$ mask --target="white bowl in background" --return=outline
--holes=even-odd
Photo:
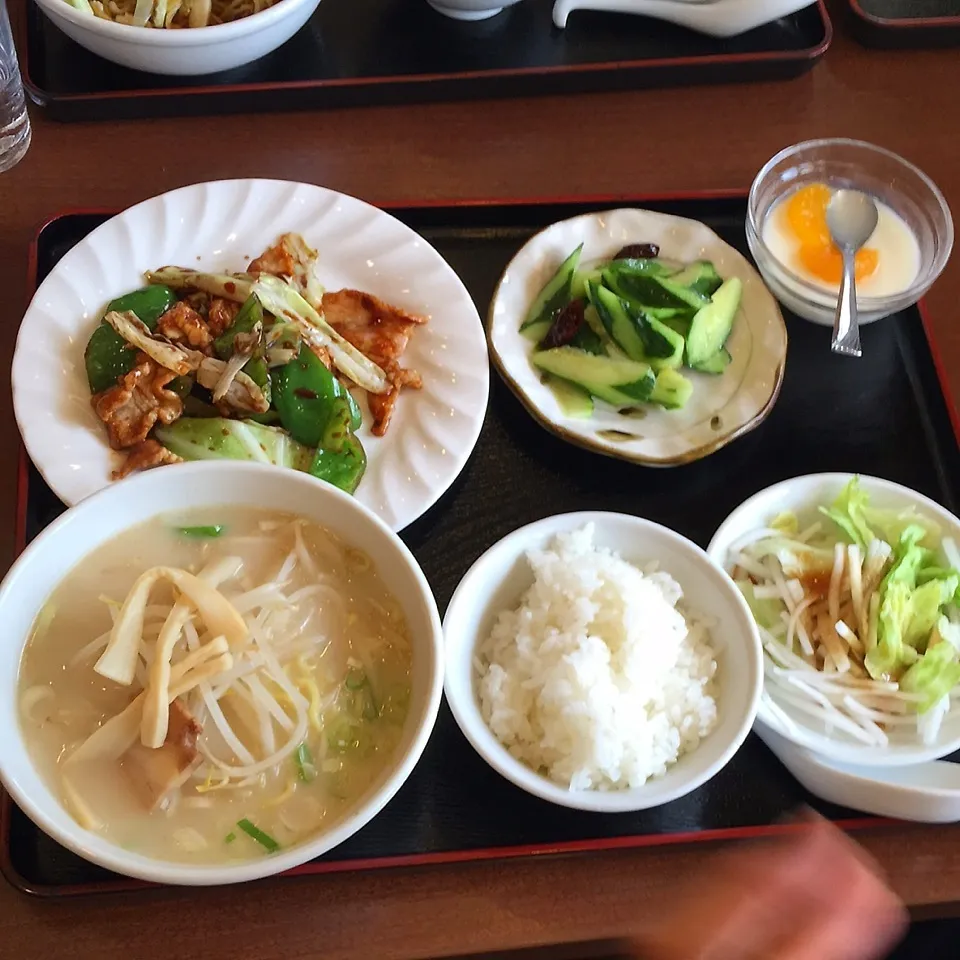
[[[477,21],[487,19],[496,15],[506,8],[515,5],[520,0],[427,0],[430,6],[440,13],[453,19],[464,21]]]
[[[579,512],[550,517],[518,529],[487,550],[464,575],[449,604],[443,622],[445,650],[445,694],[456,721],[469,742],[492,768],[526,792],[561,806],[596,812],[629,812],[656,807],[687,795],[719,772],[738,750],[753,725],[762,687],[762,653],[759,635],[746,603],[729,577],[695,544],[668,528],[635,516],[601,512]],[[589,522],[595,525],[595,545],[616,551],[625,560],[640,565],[655,561],[681,584],[688,607],[717,621],[711,633],[718,660],[718,725],[694,750],[683,756],[662,775],[637,788],[618,791],[572,791],[544,777],[513,757],[489,729],[481,714],[475,684],[474,652],[481,639],[488,636],[500,611],[516,606],[534,578],[526,559],[527,550],[545,547],[557,534],[581,528]]]
[[[35,0],[57,27],[82,47],[110,61],[129,68],[162,75],[203,75],[232,69],[253,62],[278,48],[304,26],[321,0],[282,0],[263,11],[228,23],[185,29],[157,29],[114,23],[77,10],[65,0]]]
[[[153,471],[104,490],[66,512],[37,537],[14,564],[0,587],[0,616],[5,628],[0,654],[0,781],[24,813],[52,838],[81,857],[117,873],[160,883],[194,885],[224,884],[256,879],[285,871],[325,853],[355,834],[386,805],[407,779],[422,754],[435,723],[442,690],[442,632],[436,602],[419,565],[402,541],[372,512],[341,491],[299,472],[278,470],[258,464],[214,461],[183,465],[174,471]],[[53,589],[91,552],[129,528],[171,511],[208,507],[246,505],[261,507],[270,503],[321,524],[369,555],[388,590],[398,599],[405,614],[413,643],[411,700],[403,735],[391,760],[348,815],[304,843],[273,855],[236,864],[215,866],[173,863],[131,852],[78,825],[33,765],[21,732],[17,683],[21,655],[35,619]]]
[[[892,742],[887,746],[869,746],[838,735],[828,734],[823,724],[776,699],[776,690],[768,688],[769,693],[794,724],[794,730],[790,730],[761,702],[756,722],[797,745],[832,760],[858,765],[889,766],[915,764],[943,757],[960,749],[960,710],[955,706],[944,720],[935,743],[927,745],[906,736],[897,743],[895,731],[888,731]],[[849,473],[826,473],[801,476],[783,481],[759,492],[737,507],[721,525],[706,549],[713,561],[729,570],[728,549],[736,540],[754,529],[767,525],[772,518],[782,511],[792,511],[798,515],[801,526],[818,518],[817,506],[830,504],[854,475]],[[912,507],[922,516],[936,523],[944,534],[960,542],[960,519],[932,500],[904,486],[880,478],[858,475],[862,489],[869,495],[871,507],[900,509]]]

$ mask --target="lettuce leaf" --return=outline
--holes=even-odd
[[[782,533],[788,537],[795,537],[800,531],[798,517],[792,512],[788,511],[784,511],[775,516],[770,523],[770,527]]]
[[[895,581],[889,585],[883,593],[879,612],[877,642],[876,647],[865,655],[865,666],[873,679],[887,679],[897,676],[904,665],[916,660],[917,651],[905,644],[904,637],[912,616],[911,589],[906,583]]]
[[[915,589],[910,598],[910,615],[904,631],[904,642],[921,651],[926,649],[932,633],[940,618],[940,607],[953,596],[959,582],[957,578],[948,578],[941,580],[931,580]]]
[[[911,590],[916,587],[919,570],[931,560],[932,553],[919,545],[927,533],[921,525],[911,524],[904,529],[894,550],[893,563],[881,584],[881,591],[894,582],[906,584]]]
[[[960,681],[960,654],[950,642],[940,642],[928,650],[926,654],[910,667],[900,679],[900,688],[907,693],[921,694],[924,699],[918,704],[918,712],[923,713],[930,709],[944,696],[950,693]]]
[[[849,481],[830,507],[819,507],[820,512],[832,520],[847,536],[851,542],[860,546],[863,551],[876,536],[867,521],[865,514],[868,503],[868,495],[860,488],[859,478],[855,476]]]
[[[781,601],[773,599],[758,599],[755,595],[754,584],[749,580],[737,579],[735,583],[743,595],[752,613],[755,620],[759,626],[768,630],[781,622],[780,614],[784,607]]]

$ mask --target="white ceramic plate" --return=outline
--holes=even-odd
[[[354,286],[429,320],[413,335],[401,362],[423,375],[423,390],[404,390],[385,438],[372,437],[365,422],[359,434],[370,462],[355,496],[397,531],[424,513],[452,483],[465,464],[478,438],[487,402],[490,375],[483,329],[473,301],[454,271],[426,241],[390,215],[356,199],[313,185],[267,180],[232,180],[197,184],[147,200],[104,223],[65,255],[38,289],[21,324],[12,370],[15,415],[30,457],[56,495],[70,506],[109,484],[118,459],[108,446],[105,430],[91,408],[83,360],[84,347],[108,300],[143,285],[142,272],[170,263],[207,271],[238,270],[285,232],[299,232],[319,253],[317,276],[328,290]]]
[[[700,222],[637,209],[620,209],[584,215],[553,224],[529,240],[513,259],[500,280],[488,317],[488,333],[494,361],[504,378],[532,414],[544,427],[572,442],[629,461],[654,466],[673,466],[703,458],[761,423],[775,403],[783,379],[788,337],[778,305],[748,261]],[[743,281],[743,301],[727,346],[734,360],[721,377],[683,371],[694,380],[694,395],[683,409],[675,412],[645,406],[638,416],[626,416],[599,402],[589,420],[566,417],[555,395],[529,361],[533,346],[518,330],[534,298],[562,262],[580,243],[584,243],[581,265],[608,258],[627,243],[656,243],[663,257],[684,261],[709,258],[723,278],[737,276]]]

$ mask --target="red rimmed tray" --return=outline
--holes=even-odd
[[[524,96],[702,83],[772,80],[794,77],[808,70],[824,55],[832,39],[832,27],[822,0],[799,12],[731,40],[720,40],[647,18],[586,12],[578,14],[564,32],[554,28],[551,17],[553,0],[527,0],[487,21],[467,23],[447,19],[420,0],[352,0],[348,3],[322,2],[308,24],[280,50],[246,67],[208,77],[163,78],[115,66],[85,51],[59,31],[32,2],[28,2],[20,45],[23,79],[31,98],[58,120],[117,119],[352,106],[500,96]]]
[[[597,508],[640,514],[669,525],[704,545],[729,511],[754,491],[796,473],[849,469],[880,475],[917,489],[955,509],[960,485],[960,417],[944,396],[945,380],[921,309],[917,308],[863,330],[864,359],[853,365],[829,353],[829,330],[787,316],[791,341],[786,377],[777,406],[762,427],[702,462],[670,470],[646,470],[569,446],[540,429],[496,376],[487,417],[474,457],[447,497],[402,535],[418,557],[443,609],[463,573],[478,554],[519,525],[552,513]],[[490,770],[468,745],[444,706],[423,760],[393,802],[367,827],[335,851],[293,872],[307,874],[688,843],[766,835],[784,831],[783,814],[808,802],[850,830],[879,822],[816,802],[804,792],[758,740],[751,737],[729,766],[699,791],[666,807],[637,814],[600,816],[553,807],[522,793]],[[702,220],[743,251],[745,197],[712,195],[677,198],[604,197],[578,201],[504,202],[390,208],[437,247],[459,273],[484,313],[501,270],[526,239],[548,223],[584,212],[621,205],[644,206]],[[45,837],[4,797],[0,827],[0,866],[11,883],[26,892],[54,897],[143,886],[88,865]],[[102,212],[75,212],[54,218],[40,231],[31,256],[31,283],[46,274],[60,256],[107,216]],[[21,546],[63,509],[24,458],[21,465],[17,531]],[[842,432],[823,412],[845,407]]]
[[[889,48],[934,47],[960,44],[960,0],[849,0],[851,29],[863,43],[868,45]]]

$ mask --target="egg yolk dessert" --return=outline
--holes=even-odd
[[[804,186],[790,193],[775,205],[766,218],[762,239],[774,256],[789,269],[810,282],[831,290],[839,289],[843,271],[842,255],[831,239],[825,213],[833,193],[829,185],[816,183]],[[887,296],[900,292],[910,286],[919,272],[920,254],[916,237],[900,216],[884,203],[876,201],[879,215],[877,228],[855,257],[855,274],[859,292],[866,296]]]

